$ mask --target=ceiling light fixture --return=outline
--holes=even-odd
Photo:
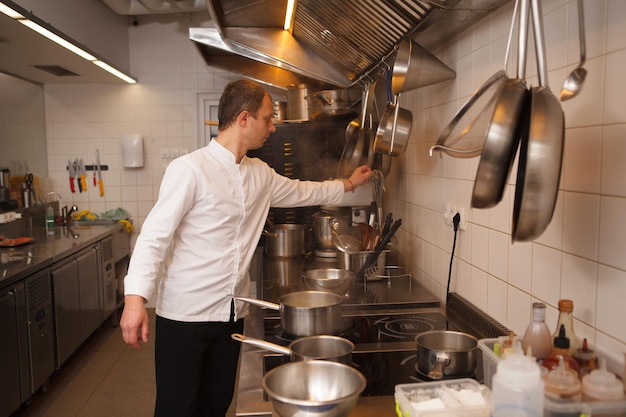
[[[55,33],[51,30],[45,27],[43,23],[39,23],[35,21],[36,19],[25,17],[29,13],[18,12],[12,6],[10,7],[3,2],[0,2],[0,12],[14,19],[20,23],[68,50],[91,62],[115,76],[128,83],[133,84],[137,82],[136,80],[97,58],[93,55],[77,45],[72,41],[66,39]]]
[[[286,13],[285,17],[284,30],[289,30],[291,26],[293,12],[294,10],[294,6],[295,0],[288,0],[287,4]]]

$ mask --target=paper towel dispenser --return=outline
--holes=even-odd
[[[143,167],[144,163],[143,152],[143,142],[141,134],[124,134],[121,139],[122,157],[123,167],[128,168],[136,168]]]

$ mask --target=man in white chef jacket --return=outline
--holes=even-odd
[[[249,266],[266,220],[270,207],[293,207],[340,204],[344,194],[367,182],[372,173],[368,166],[357,167],[350,178],[320,182],[292,180],[278,174],[262,160],[246,157],[247,151],[260,148],[275,129],[272,120],[273,108],[271,96],[257,83],[247,80],[238,80],[227,85],[220,99],[218,110],[218,136],[205,147],[173,160],[164,174],[158,200],[146,219],[136,243],[125,280],[125,304],[120,324],[124,341],[138,350],[149,338],[148,316],[144,304],[156,291],[156,322],[155,357],[157,396],[154,416],[159,417],[223,417],[228,409],[233,396],[237,364],[241,344],[230,337],[231,333],[243,333],[243,319],[248,312],[247,303],[233,301],[233,295],[246,296],[250,294]],[[158,274],[163,263],[163,273]]]

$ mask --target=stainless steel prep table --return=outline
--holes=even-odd
[[[86,226],[80,225],[64,226],[56,225],[52,234],[47,234],[45,229],[34,228],[30,230],[24,227],[24,232],[20,236],[28,236],[34,239],[32,243],[10,248],[0,248],[0,287],[8,286],[87,247],[92,244],[109,236],[123,227],[119,224],[113,223],[110,225]],[[13,238],[18,236],[9,236]]]

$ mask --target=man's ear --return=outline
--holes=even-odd
[[[248,120],[250,116],[250,114],[248,111],[244,110],[245,111],[240,112],[238,116],[237,117],[237,122],[240,126],[244,127],[243,126],[247,125]]]

